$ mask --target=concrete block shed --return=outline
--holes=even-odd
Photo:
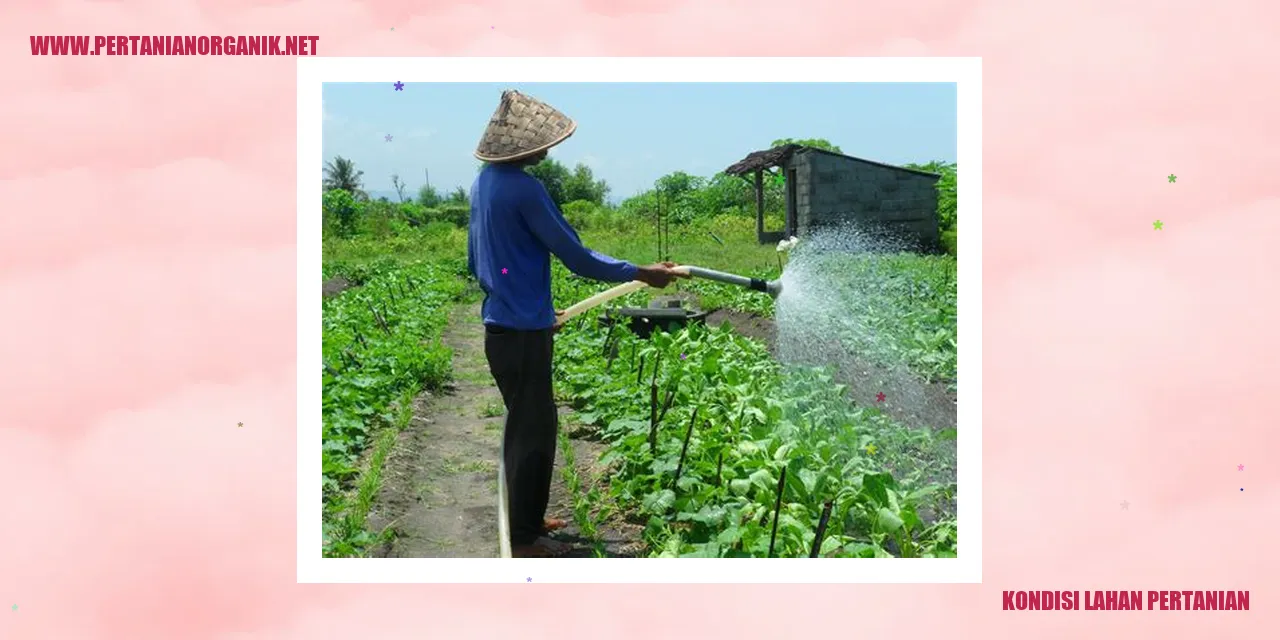
[[[824,226],[852,223],[868,233],[888,235],[926,250],[935,249],[939,242],[936,184],[941,175],[894,166],[819,149],[790,144],[752,153],[726,169],[726,174],[744,177],[753,175],[756,194],[756,224],[758,241],[763,244],[775,243],[789,236],[802,237]],[[784,176],[786,212],[784,229],[771,231],[764,230],[764,173],[776,171]]]

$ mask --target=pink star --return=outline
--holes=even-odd
[[[1243,471],[1244,469],[1244,465],[1242,464],[1238,464],[1238,471]]]
[[[877,401],[882,402],[884,401],[886,396],[883,392],[878,392],[876,398],[877,396]]]
[[[502,268],[501,272],[505,275],[508,273],[508,269],[506,268]]]

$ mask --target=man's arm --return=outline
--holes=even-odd
[[[562,215],[544,187],[535,178],[527,188],[527,197],[522,203],[520,212],[532,233],[576,275],[607,282],[627,282],[635,279],[638,271],[637,266],[593,251],[585,247],[576,233]]]

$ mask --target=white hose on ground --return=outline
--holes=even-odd
[[[632,281],[614,287],[603,292],[594,295],[566,309],[562,315],[558,317],[557,324],[561,324],[598,306],[616,298],[632,293],[648,286],[644,283],[639,281]]]
[[[498,469],[498,527],[500,558],[512,558],[509,530],[507,485],[505,475],[505,457],[504,452],[500,450],[500,454]]]
[[[767,282],[761,280],[689,265],[674,266],[673,271],[694,277],[716,281],[766,293],[775,298],[781,293],[781,284],[778,280]],[[569,320],[613,299],[638,291],[649,285],[639,281],[630,281],[594,295],[568,308],[557,319],[556,325],[561,325]]]

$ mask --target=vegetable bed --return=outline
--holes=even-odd
[[[362,541],[349,538],[369,535],[363,531],[363,514],[354,516],[360,523],[351,522],[352,497],[347,495],[361,472],[362,461],[378,429],[393,422],[392,407],[412,399],[420,390],[440,385],[450,377],[451,352],[439,341],[452,303],[462,293],[465,283],[452,265],[415,264],[403,267],[363,267],[349,278],[364,283],[323,302],[323,376],[322,391],[323,441],[322,466],[326,556],[335,552],[335,547],[354,548]],[[325,277],[349,274],[333,271]]]
[[[948,436],[897,426],[876,409],[853,406],[828,373],[820,369],[782,370],[760,343],[736,335],[726,327],[694,327],[643,341],[620,329],[611,332],[586,319],[557,337],[557,387],[576,406],[578,420],[590,426],[609,445],[601,461],[611,469],[610,499],[645,527],[645,538],[655,555],[672,557],[806,557],[812,554],[819,523],[827,512],[829,522],[816,554],[831,557],[954,557],[956,523],[949,515],[928,523],[923,515],[954,494],[955,484],[924,483],[916,472],[927,460],[911,465],[896,462],[931,448],[932,440]],[[600,287],[568,280],[558,271],[559,308],[584,297]]]

